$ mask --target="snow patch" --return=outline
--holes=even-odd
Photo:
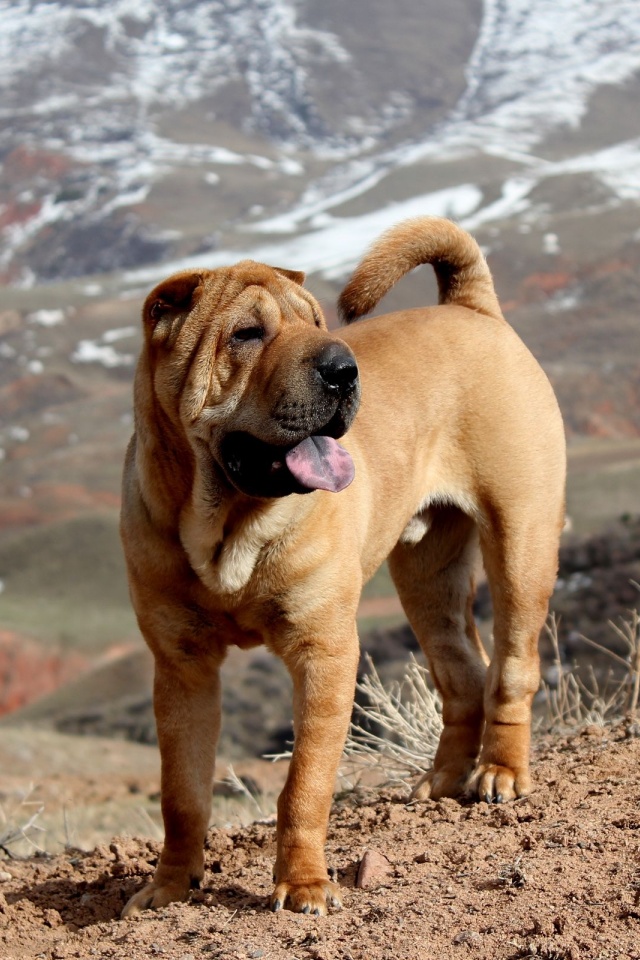
[[[545,302],[544,307],[545,312],[552,314],[561,313],[575,308],[580,304],[582,297],[582,291],[577,289],[559,292],[552,296]]]
[[[290,269],[300,269],[312,273],[320,273],[328,279],[341,279],[356,265],[364,252],[379,234],[401,220],[412,217],[428,215],[462,218],[471,213],[482,201],[482,192],[474,184],[465,184],[454,188],[442,190],[390,204],[382,209],[360,216],[338,218],[324,213],[317,228],[284,240],[238,250],[219,250],[199,256],[199,266],[211,269],[248,258],[269,263],[286,263]],[[126,283],[149,283],[166,274],[193,267],[193,257],[126,273],[124,277]],[[283,226],[288,226],[283,218]]]
[[[51,327],[59,325],[64,322],[66,312],[62,309],[41,309],[27,315],[27,321],[45,327]]]
[[[559,237],[554,233],[545,233],[542,239],[542,249],[545,254],[554,255],[560,253]]]
[[[82,340],[78,343],[74,352],[71,356],[71,361],[75,363],[96,363],[108,368],[113,368],[133,365],[135,358],[133,354],[119,352],[111,345],[119,340],[131,338],[137,333],[136,327],[117,328],[107,331],[97,340]]]
[[[137,328],[133,326],[128,326],[120,328],[114,328],[103,333],[101,338],[103,342],[108,344],[116,342],[123,339],[131,338],[137,334]]]

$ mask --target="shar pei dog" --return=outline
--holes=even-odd
[[[529,755],[532,700],[539,684],[538,639],[555,581],[559,538],[564,518],[565,448],[563,426],[554,393],[542,369],[502,315],[488,267],[476,241],[449,220],[425,217],[401,223],[376,241],[341,294],[340,311],[347,324],[371,311],[396,282],[419,264],[432,264],[438,283],[440,304],[374,317],[331,332],[301,273],[245,260],[231,267],[182,271],[159,284],[146,299],[143,312],[144,343],[135,378],[135,431],[126,456],[121,527],[133,605],[143,634],[155,658],[154,705],[162,764],[161,785],[165,843],[154,878],[126,904],[123,916],[181,899],[204,878],[203,846],[209,818],[220,711],[219,671],[228,647],[264,644],[284,661],[292,677],[295,744],[287,778],[278,802],[277,847],[271,908],[319,914],[340,903],[338,886],[329,879],[324,849],[335,777],[350,719],[358,659],[356,615],[362,586],[385,559],[443,702],[443,729],[433,765],[413,788],[416,799],[454,797],[470,790],[487,802],[509,801],[530,791]],[[477,552],[481,553],[494,607],[494,644],[490,660],[479,638],[472,613]]]

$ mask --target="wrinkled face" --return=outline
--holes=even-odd
[[[242,493],[256,497],[278,497],[319,488],[338,491],[351,482],[354,468],[348,453],[335,441],[350,427],[358,407],[360,391],[356,361],[348,345],[327,332],[325,321],[314,298],[301,286],[303,275],[244,260],[233,268],[177,274],[162,283],[148,296],[144,309],[148,364],[156,399],[171,424],[185,436],[201,465],[221,472],[228,483]]]

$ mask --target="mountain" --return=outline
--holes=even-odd
[[[52,2],[35,6],[28,0],[19,0],[0,9],[1,84],[3,91],[3,186],[8,198],[4,216],[4,279],[23,284],[156,262],[171,253],[189,254],[212,245],[212,236],[222,229],[235,231],[259,204],[273,210],[290,205],[302,196],[308,183],[344,162],[387,148],[445,116],[464,89],[464,65],[473,46],[481,9],[474,0],[454,0],[443,23],[432,17],[428,59],[423,55],[424,10],[413,0],[399,0],[393,12],[380,0],[358,0],[346,9],[340,3],[298,4],[281,0],[192,0],[188,2]]]
[[[49,0],[0,3],[0,284],[0,623],[7,631],[81,653],[138,640],[128,603],[117,534],[120,465],[131,428],[131,381],[139,342],[138,309],[147,290],[161,277],[186,265],[214,266],[247,256],[305,271],[332,324],[339,286],[371,240],[393,222],[418,214],[450,215],[475,234],[487,253],[507,317],[546,368],[560,399],[570,443],[569,511],[576,529],[586,531],[624,512],[636,512],[640,463],[640,357],[638,329],[640,258],[640,8],[636,0],[428,0],[322,0]],[[433,302],[436,287],[425,271],[417,271],[386,298],[389,308]]]
[[[0,10],[2,113],[4,278],[21,285],[199,256],[202,263],[220,263],[239,252],[254,251],[333,276],[343,276],[379,227],[417,211],[453,214],[472,230],[501,229],[506,222],[551,235],[540,245],[548,259],[565,250],[572,237],[567,210],[601,216],[637,202],[640,191],[637,97],[640,66],[640,11],[634,0],[484,0],[457,0],[446,5],[400,0],[391,8],[380,0],[317,4],[275,0],[164,2],[53,2],[36,5],[20,0]]]

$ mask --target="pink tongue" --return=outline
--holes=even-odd
[[[353,480],[355,473],[354,463],[349,453],[332,438],[321,436],[312,436],[300,443],[286,454],[286,463],[291,473],[301,485],[309,489],[321,489],[333,492],[339,492],[348,486]]]

